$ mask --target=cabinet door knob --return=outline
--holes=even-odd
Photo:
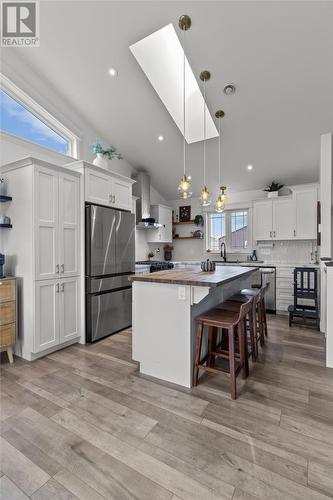
[[[61,273],[64,273],[64,264],[61,264]]]
[[[57,283],[56,286],[56,293],[59,293],[59,283]]]
[[[64,283],[62,283],[61,286],[61,292],[64,292]]]
[[[115,195],[113,195],[113,203],[115,203]]]
[[[59,264],[56,264],[55,269],[56,267],[56,273],[59,273]]]
[[[296,230],[294,228],[294,237],[296,237]]]
[[[112,194],[109,194],[109,202],[112,203]]]

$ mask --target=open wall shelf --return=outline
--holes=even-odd
[[[182,240],[202,240],[203,238],[196,237],[190,236],[183,236],[179,237],[173,238],[173,241]]]
[[[173,222],[173,225],[177,225],[190,224],[194,224],[194,220],[189,220],[191,221],[185,221]]]

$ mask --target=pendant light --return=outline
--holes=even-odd
[[[216,118],[220,119],[219,120],[219,139],[218,158],[219,180],[219,184],[220,188],[219,191],[219,195],[216,201],[215,206],[215,211],[219,213],[223,212],[225,209],[226,201],[227,201],[225,192],[226,190],[226,186],[221,186],[221,120],[224,116],[225,114],[223,110],[218,110],[215,114]]]
[[[191,177],[186,175],[186,67],[185,44],[185,32],[190,29],[191,25],[191,18],[186,15],[182,15],[179,19],[179,27],[183,32],[183,175],[181,178],[178,188],[178,194],[181,199],[186,199],[192,196],[190,181]]]
[[[206,185],[206,83],[210,78],[211,76],[209,71],[205,70],[200,73],[200,78],[203,82],[204,99],[203,100],[203,127],[204,131],[203,150],[203,187],[201,193],[200,200],[202,208],[208,206],[211,204],[211,195]]]

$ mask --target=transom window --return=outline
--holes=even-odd
[[[227,210],[222,213],[209,213],[207,216],[207,248],[213,252],[220,253],[221,243],[225,243],[228,251],[241,251],[248,248],[248,210]]]
[[[0,90],[0,130],[4,132],[39,145],[56,152],[77,158],[77,137],[73,134],[54,118],[45,110],[9,81],[2,76],[3,84]]]

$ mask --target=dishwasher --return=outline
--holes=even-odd
[[[265,297],[266,312],[276,314],[276,267],[263,267],[259,269],[261,276],[261,286],[265,286],[269,282],[269,287]]]

